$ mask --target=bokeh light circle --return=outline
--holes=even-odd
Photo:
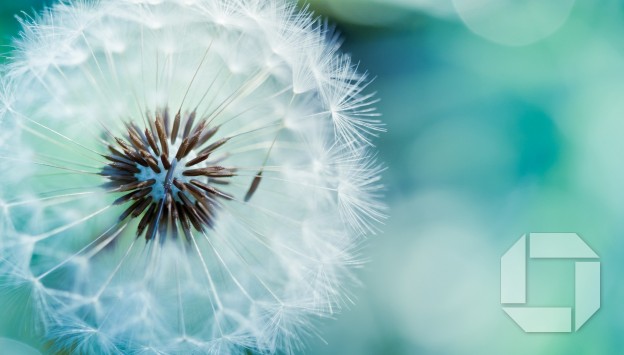
[[[500,44],[512,46],[524,46],[534,43],[555,33],[566,21],[573,7],[575,0],[546,1],[542,0],[452,0],[457,13],[466,26],[474,33],[489,40]]]

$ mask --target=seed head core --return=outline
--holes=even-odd
[[[104,185],[113,193],[124,193],[112,204],[117,205],[130,204],[118,218],[120,224],[129,219],[140,218],[136,233],[137,237],[144,236],[147,241],[154,240],[158,236],[162,242],[169,236],[177,238],[181,229],[187,241],[191,241],[191,228],[201,232],[214,225],[216,211],[222,199],[231,200],[232,196],[218,189],[214,185],[227,185],[231,177],[235,175],[235,169],[227,168],[217,164],[218,159],[211,159],[214,153],[231,139],[225,138],[210,142],[218,131],[220,126],[210,127],[205,119],[201,119],[196,123],[196,111],[186,114],[183,119],[179,110],[171,124],[168,109],[156,110],[156,118],[151,120],[149,112],[146,116],[145,130],[141,130],[133,123],[126,123],[126,133],[121,137],[115,137],[111,134],[113,142],[108,147],[110,153],[104,156],[109,162],[99,173],[110,181]]]

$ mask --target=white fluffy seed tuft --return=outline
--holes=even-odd
[[[353,301],[347,289],[357,281],[352,270],[361,265],[359,252],[364,235],[374,233],[385,217],[381,200],[380,168],[372,151],[372,140],[383,128],[374,107],[374,94],[366,92],[369,81],[348,56],[339,53],[340,40],[333,29],[286,0],[66,0],[37,16],[22,18],[22,31],[6,65],[0,67],[0,290],[0,302],[11,310],[1,322],[21,322],[37,336],[46,335],[40,346],[52,352],[97,353],[291,353],[300,349],[316,320],[335,314],[345,302]],[[181,118],[178,135],[175,120],[176,114]]]

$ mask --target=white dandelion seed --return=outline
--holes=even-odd
[[[77,0],[58,3],[39,17],[22,20],[23,30],[6,65],[0,71],[0,300],[8,310],[4,321],[35,333],[52,352],[96,353],[290,353],[298,349],[316,319],[332,315],[351,298],[347,288],[356,281],[351,270],[360,264],[358,251],[363,234],[373,233],[384,216],[379,201],[381,169],[376,165],[370,139],[382,129],[373,106],[373,95],[365,92],[367,77],[357,72],[349,57],[338,53],[339,41],[332,30],[285,0]]]

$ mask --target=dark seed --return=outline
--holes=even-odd
[[[128,136],[131,142],[137,150],[143,149],[147,149],[144,143],[136,132],[135,133],[133,128],[128,128]]]
[[[216,134],[220,127],[221,126],[216,126],[212,128],[205,132],[198,142],[198,146],[202,146]]]
[[[173,126],[171,134],[171,141],[174,145],[177,139],[177,138],[180,125],[180,112],[179,110],[175,117]]]
[[[124,163],[113,163],[108,165],[115,170],[120,170],[134,174],[140,173],[140,170],[135,166],[137,165],[131,165]]]
[[[113,162],[124,163],[130,165],[134,165],[134,162],[121,156],[113,155],[104,155],[103,157],[108,160]]]
[[[166,135],[164,127],[164,123],[162,122],[162,118],[156,120],[155,123],[156,128],[159,140],[160,140],[162,150],[164,155],[167,156],[169,155],[167,138]],[[157,153],[157,155],[161,155],[159,154]]]
[[[171,124],[170,120],[169,109],[167,108],[165,108],[161,114],[163,115],[164,124],[166,133],[167,136],[171,135],[170,134],[170,124]]]
[[[192,111],[187,118],[186,124],[184,129],[183,138],[187,138],[189,135],[193,126],[196,115],[196,111]]]
[[[261,182],[262,178],[263,171],[261,169],[254,178],[250,187],[245,196],[244,201],[248,202],[254,194],[258,188]]]
[[[204,161],[210,156],[210,153],[204,153],[189,161],[185,166],[188,167],[195,165]]]
[[[135,218],[139,216],[152,201],[154,199],[149,198],[145,198],[137,201],[141,202],[137,208],[132,212],[132,217]]]
[[[139,200],[134,203],[123,212],[118,219],[120,222],[124,220],[138,208],[141,204],[145,202],[146,198],[145,200]]]
[[[148,129],[145,129],[145,133],[149,144],[155,154],[160,155],[160,151],[153,137],[148,131]]]
[[[185,176],[197,176],[220,177],[230,177],[234,176],[234,172],[232,170],[219,166],[214,166],[205,168],[197,169],[193,169],[184,171],[183,174]]]
[[[163,154],[160,157],[164,168],[167,170],[169,170],[171,166],[171,163],[169,162],[167,157]]]
[[[153,203],[148,210],[141,219],[137,228],[137,237],[140,237],[150,221],[153,217],[151,216],[155,213],[156,205],[157,204]]]
[[[157,180],[153,179],[149,179],[151,180],[143,181],[138,181],[134,183],[127,184],[120,186],[118,191],[123,192],[135,189],[138,189],[151,186],[155,184]]]
[[[232,138],[227,137],[225,138],[223,138],[213,143],[201,151],[200,150],[200,154],[207,153],[211,153],[222,146],[230,140]]]
[[[176,155],[176,159],[180,160],[181,159],[185,156],[186,156],[186,151],[188,147],[189,143],[189,139],[187,138],[185,138],[180,146]]]

